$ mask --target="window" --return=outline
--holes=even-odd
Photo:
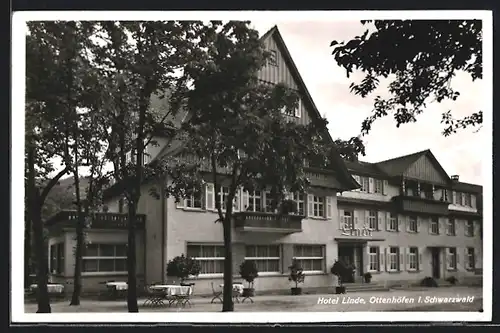
[[[360,179],[360,183],[361,187],[360,191],[363,192],[368,193],[369,191],[369,177],[359,177]]]
[[[383,181],[378,179],[375,179],[375,193],[377,193],[382,194],[383,192]]]
[[[449,218],[447,222],[447,235],[455,236],[455,220],[453,218]]]
[[[254,261],[258,269],[259,273],[264,272],[275,272],[277,273],[281,271],[281,264],[280,260],[281,258],[279,245],[247,245],[245,249],[246,253],[245,260],[250,260]]]
[[[411,232],[417,232],[418,230],[418,226],[417,217],[415,216],[410,216],[409,219],[409,223],[408,230]]]
[[[249,195],[249,204],[247,210],[249,211],[260,212],[263,210],[262,203],[262,198],[261,191],[256,191],[250,194]]]
[[[263,207],[265,212],[269,212],[273,213],[274,211],[272,208],[273,203],[273,199],[270,191],[265,191],[264,194],[264,207]]]
[[[277,51],[275,50],[270,50],[270,52],[268,60],[268,64],[272,66],[278,66],[277,55]]]
[[[465,193],[463,194],[464,196],[464,206],[472,207],[471,202],[471,194],[469,193]]]
[[[457,267],[457,257],[456,248],[448,248],[447,251],[447,268],[451,270],[456,269]]]
[[[372,271],[379,271],[379,248],[377,247],[370,247],[369,250],[369,270]]]
[[[461,200],[462,196],[460,192],[453,192],[454,196],[454,201],[453,203],[457,205],[461,205]]]
[[[200,275],[209,274],[222,274],[224,266],[224,259],[225,253],[223,245],[200,245],[188,244],[187,249],[187,256],[192,258],[198,262],[201,268]]]
[[[297,260],[299,264],[303,269],[304,271],[315,272],[323,272],[324,270],[325,264],[324,245],[294,245],[293,252],[293,259]]]
[[[54,244],[50,246],[50,265],[49,269],[51,274],[63,274],[64,272],[64,243],[57,243],[59,244]]]
[[[192,194],[185,198],[184,202],[184,206],[187,208],[192,208],[201,209],[202,207],[202,195],[201,191],[200,191]]]
[[[315,217],[325,217],[325,197],[322,197],[313,195],[312,198],[312,212],[309,214]]]
[[[368,220],[368,225],[371,230],[377,230],[378,228],[378,222],[377,215],[377,211],[369,211]]]
[[[470,248],[470,247],[466,249],[466,256],[467,254],[466,261],[466,268],[469,269],[474,269],[475,267],[475,257],[474,248]]]
[[[409,249],[408,258],[409,266],[409,270],[418,270],[418,248],[414,247],[410,247]]]
[[[126,261],[127,257],[127,248],[125,244],[88,244],[83,259],[83,272],[116,272],[125,273],[127,269]]]
[[[217,192],[218,192],[218,194],[222,210],[226,210],[226,205],[227,197],[229,193],[229,187],[223,186],[221,186]]]
[[[397,214],[391,212],[389,218],[389,225],[390,231],[397,231],[398,229],[398,227]]]
[[[431,234],[439,234],[439,222],[438,217],[431,217],[431,222],[430,220],[431,226],[430,231],[431,229]]]
[[[388,271],[397,271],[399,267],[399,248],[397,247],[390,247],[389,250]]]
[[[295,201],[297,205],[297,214],[301,216],[304,216],[305,214],[305,194],[303,193],[292,193],[291,196],[291,200]]]
[[[351,230],[354,228],[353,213],[352,211],[344,211],[343,222],[343,229],[346,230]]]
[[[474,225],[473,221],[466,221],[465,226],[465,235],[471,237],[475,236],[474,235]]]

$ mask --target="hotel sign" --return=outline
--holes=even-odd
[[[373,234],[373,230],[367,227],[361,228],[347,227],[343,227],[342,230],[342,235],[346,236],[363,237],[371,237]]]

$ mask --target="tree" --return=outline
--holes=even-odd
[[[145,149],[152,139],[154,129],[165,123],[169,115],[175,115],[178,109],[175,97],[171,97],[170,109],[162,114],[156,113],[150,106],[151,98],[156,95],[163,96],[168,89],[175,91],[175,87],[182,86],[183,82],[176,79],[176,70],[181,69],[183,64],[190,60],[195,49],[193,42],[194,37],[193,28],[200,24],[193,22],[164,21],[149,22],[98,22],[100,43],[94,45],[95,63],[103,73],[101,83],[106,94],[103,95],[103,120],[108,126],[109,132],[105,137],[109,145],[107,158],[113,162],[114,168],[113,177],[122,185],[128,208],[128,251],[127,255],[128,287],[127,303],[129,312],[138,312],[137,299],[135,224],[137,217],[137,205],[141,196],[141,187],[145,180],[153,176],[159,170],[144,164]],[[129,152],[132,158],[126,159]]]
[[[293,122],[285,113],[293,111],[297,103],[297,94],[283,85],[266,85],[257,80],[257,73],[266,62],[268,55],[261,43],[257,31],[250,29],[247,22],[232,22],[225,23],[214,21],[205,26],[200,32],[199,48],[203,53],[198,60],[186,66],[185,75],[192,83],[192,89],[187,92],[187,108],[191,117],[188,122],[183,123],[180,135],[184,143],[181,155],[198,163],[192,165],[202,177],[214,184],[216,194],[220,194],[222,186],[229,188],[222,198],[215,195],[215,205],[222,228],[225,249],[224,272],[223,311],[233,311],[232,290],[232,247],[231,224],[236,193],[240,187],[249,192],[269,188],[273,199],[273,211],[279,207],[287,192],[303,191],[308,185],[304,164],[304,160],[315,160],[320,167],[325,164],[326,121],[318,119],[305,126]]]
[[[361,35],[347,42],[332,41],[333,54],[338,65],[346,69],[348,78],[355,70],[363,71],[364,77],[360,83],[352,83],[350,87],[352,93],[365,97],[377,89],[382,78],[389,79],[388,90],[390,96],[386,98],[375,96],[372,114],[362,122],[362,135],[368,134],[376,120],[390,114],[395,118],[397,128],[404,123],[416,122],[416,116],[423,113],[428,103],[436,101],[456,100],[461,94],[450,86],[453,78],[460,70],[466,73],[474,80],[482,78],[482,22],[478,20],[377,20],[375,21],[361,21],[362,24],[372,24],[372,29],[368,29]],[[443,135],[447,136],[462,128],[481,126],[482,122],[482,111],[476,111],[463,118],[455,118],[450,110],[442,114]]]
[[[365,147],[363,142],[360,137],[353,137],[348,140],[336,139],[334,142],[338,152],[343,159],[350,161],[357,161],[359,156],[360,155],[365,156]]]

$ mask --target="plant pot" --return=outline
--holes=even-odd
[[[253,297],[255,294],[255,289],[253,288],[243,288],[242,296],[245,297]]]
[[[344,286],[337,286],[335,289],[336,294],[345,294],[346,292],[346,287]]]
[[[295,288],[291,288],[291,294],[294,295],[301,295],[302,293],[302,288],[298,287],[293,287]]]
[[[370,283],[372,279],[372,277],[364,277],[365,284],[366,283]]]

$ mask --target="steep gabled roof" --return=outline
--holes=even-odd
[[[396,176],[403,175],[406,170],[421,157],[425,156],[429,158],[433,164],[449,183],[450,179],[447,173],[429,149],[422,151],[379,162],[375,164],[386,173],[391,176]]]
[[[261,41],[273,37],[277,45],[298,87],[299,91],[303,97],[303,101],[312,113],[311,121],[318,121],[322,118],[319,111],[314,102],[294,62],[277,26],[275,25],[261,37]],[[345,189],[355,189],[361,187],[354,179],[349,172],[343,160],[333,144],[334,140],[325,126],[325,133],[334,148],[334,151],[332,155],[334,165],[336,166],[336,170],[344,182]]]
[[[369,175],[378,176],[384,178],[388,176],[388,175],[379,168],[376,164],[368,162],[358,161],[350,161],[344,160],[344,162],[349,171],[355,174],[365,175]]]

